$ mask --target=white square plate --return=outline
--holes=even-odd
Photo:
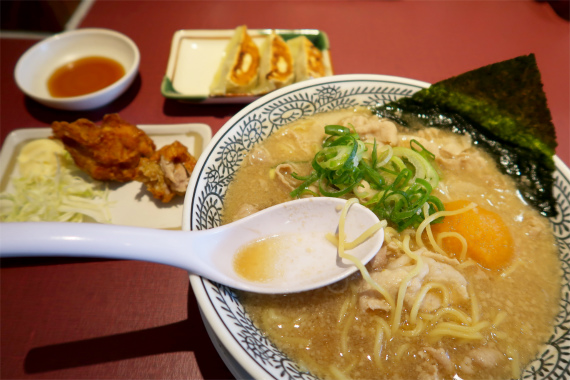
[[[125,183],[109,182],[109,199],[111,203],[111,224],[164,229],[180,229],[182,224],[182,213],[184,197],[178,196],[167,204],[153,198],[142,183],[135,181]],[[138,127],[147,133],[152,139],[158,149],[177,140],[186,146],[192,155],[197,159],[212,137],[211,129],[207,124],[191,124],[159,125],[138,125]],[[11,179],[19,175],[16,163],[16,159],[23,145],[32,140],[52,136],[52,128],[30,128],[15,130],[8,135],[0,152],[0,191],[13,192]]]

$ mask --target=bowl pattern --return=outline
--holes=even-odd
[[[248,106],[228,122],[211,143],[206,157],[201,157],[189,188],[193,201],[184,215],[188,229],[203,229],[219,226],[225,193],[229,184],[247,152],[256,144],[283,126],[303,117],[326,111],[357,106],[373,106],[408,96],[430,84],[404,78],[376,75],[345,75],[310,81],[287,87],[260,99]],[[216,334],[240,365],[254,377],[281,379],[316,379],[312,375],[304,372],[271,343],[252,323],[236,295],[230,288],[193,276],[192,285],[201,308],[212,312],[205,314]],[[529,364],[520,378],[545,379],[563,379],[570,369],[570,183],[570,170],[556,157],[555,187],[554,192],[558,206],[558,216],[550,219],[559,247],[559,252],[562,263],[562,288],[559,312],[551,337],[534,361]]]

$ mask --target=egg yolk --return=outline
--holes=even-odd
[[[467,240],[467,256],[486,268],[494,270],[507,266],[514,256],[514,242],[511,233],[501,217],[495,213],[479,206],[464,213],[445,217],[442,223],[431,224],[431,228],[434,235],[444,232],[455,232],[460,234]],[[458,256],[462,249],[462,243],[455,237],[446,237],[442,239],[441,248],[447,252]],[[462,200],[445,204],[445,211],[454,211],[468,206],[471,202]]]

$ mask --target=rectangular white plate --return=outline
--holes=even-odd
[[[153,198],[142,183],[135,181],[127,183],[109,183],[111,207],[112,224],[165,229],[180,229],[182,224],[182,212],[184,197],[180,196],[176,197],[169,203],[164,203]],[[190,124],[160,125],[138,125],[138,127],[147,133],[155,143],[157,149],[176,140],[185,145],[193,156],[197,158],[211,139],[212,134],[211,129],[207,124]],[[16,129],[8,135],[0,152],[0,191],[13,191],[11,179],[18,176],[16,159],[22,146],[32,140],[52,136],[51,128]]]
[[[210,30],[181,30],[176,32],[173,37],[166,73],[161,86],[161,91],[164,97],[185,101],[211,103],[246,103],[255,100],[256,96],[243,96],[209,97],[209,87],[224,55],[225,48],[234,33],[233,29],[214,29]],[[286,40],[301,35],[305,36],[312,41],[314,45],[322,51],[325,60],[331,69],[328,37],[323,31],[312,29],[275,29],[276,33],[280,35]],[[271,33],[272,29],[248,29],[248,33],[260,47],[264,37]]]

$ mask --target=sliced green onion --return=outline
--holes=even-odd
[[[289,194],[294,198],[309,194],[315,196],[342,197],[352,192],[362,204],[369,208],[382,219],[386,219],[400,231],[410,227],[417,227],[426,217],[423,213],[423,208],[427,203],[430,214],[445,209],[441,200],[431,194],[439,182],[439,175],[432,164],[435,156],[421,145],[417,140],[411,140],[410,148],[386,146],[379,152],[376,142],[366,145],[355,132],[346,127],[338,125],[326,125],[325,132],[328,136],[323,143],[322,149],[315,155],[311,163],[312,171],[307,177],[292,173],[292,177],[303,182]],[[308,189],[312,184],[317,184],[319,195]]]
[[[421,154],[425,159],[429,161],[431,160],[435,160],[435,155],[424,147],[421,143],[414,139],[413,138],[410,142],[410,148],[415,151]],[[419,149],[414,147],[414,145],[418,145]]]
[[[346,127],[338,125],[329,125],[325,126],[325,133],[332,136],[340,136],[347,135],[351,133],[350,129]]]

